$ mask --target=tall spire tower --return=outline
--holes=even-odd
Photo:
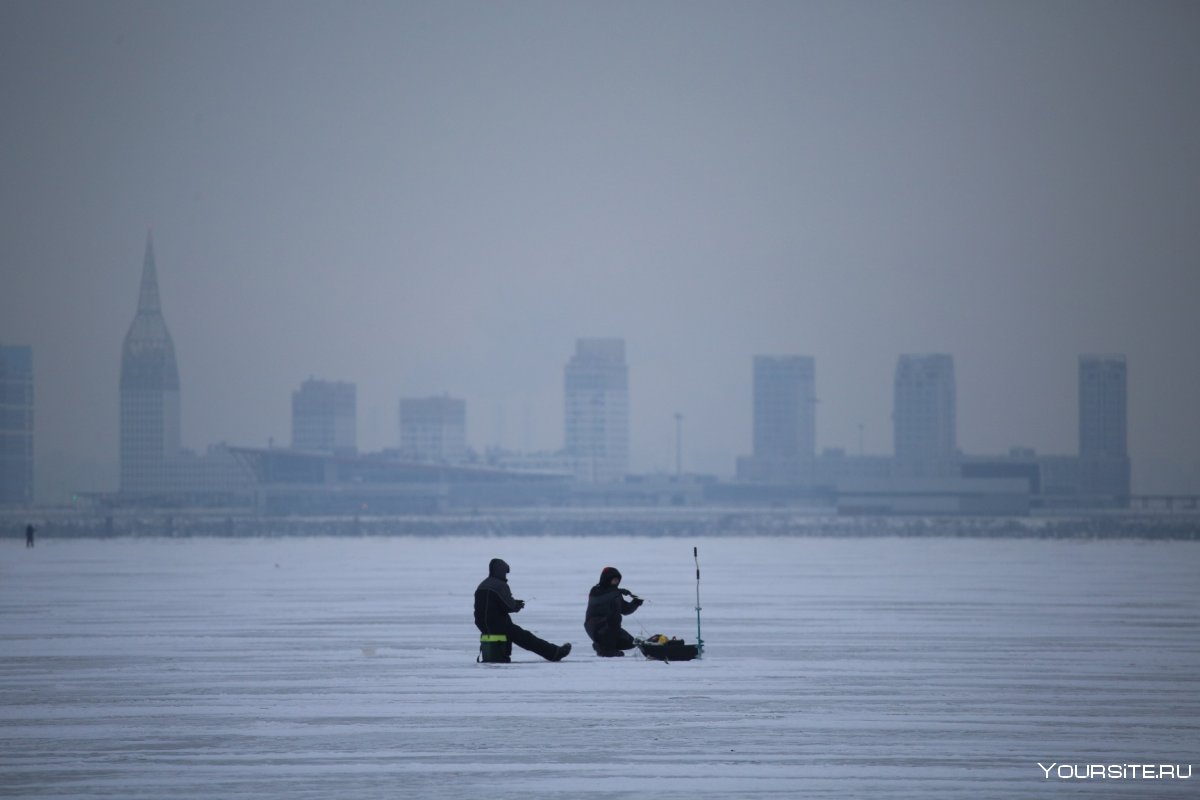
[[[162,488],[166,477],[163,465],[177,455],[180,445],[180,388],[174,346],[161,311],[152,235],[148,233],[136,314],[123,342],[120,387],[120,461],[121,491],[126,492],[152,491]]]

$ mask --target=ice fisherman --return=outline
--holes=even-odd
[[[474,617],[477,628],[483,635],[506,635],[509,642],[537,654],[550,661],[560,661],[571,651],[571,644],[555,645],[540,638],[512,622],[510,615],[518,612],[525,607],[525,601],[514,598],[507,581],[507,575],[510,571],[509,565],[501,559],[495,558],[489,562],[489,575],[479,585],[474,594]]]
[[[602,657],[624,657],[624,651],[635,647],[633,637],[621,627],[622,617],[634,613],[645,601],[628,591],[619,587],[622,575],[615,567],[608,566],[602,570],[599,581],[590,591],[584,626],[593,643],[596,654]]]
[[[35,532],[36,528],[32,524],[27,524],[25,531],[26,535],[26,547],[29,548],[34,547]]]

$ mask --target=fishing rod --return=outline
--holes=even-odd
[[[701,636],[701,628],[700,613],[701,609],[700,600],[700,570],[698,560],[698,548],[694,545],[693,552],[696,569],[696,604],[695,608],[697,616],[697,655],[702,657],[703,651],[703,640]]]

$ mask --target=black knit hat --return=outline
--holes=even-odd
[[[615,578],[619,580],[622,577],[620,572],[615,567],[607,566],[602,571],[600,577],[599,584],[605,586],[610,585],[612,580]]]

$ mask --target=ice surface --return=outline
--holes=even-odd
[[[396,538],[42,540],[34,550],[7,543],[0,566],[0,796],[75,798],[611,797],[646,793],[656,798],[815,797],[1196,797],[1200,776],[1187,781],[1048,781],[1037,764],[1196,763],[1200,733],[1200,544],[1189,542],[779,538],[698,539],[530,537]],[[700,545],[705,659],[678,664],[593,657],[581,627],[586,591],[610,563],[648,603],[626,622],[630,631],[695,637],[693,544]],[[510,562],[513,593],[529,602],[517,621],[552,641],[576,644],[568,660],[554,665],[518,649],[511,665],[477,665],[471,594],[494,556]]]

